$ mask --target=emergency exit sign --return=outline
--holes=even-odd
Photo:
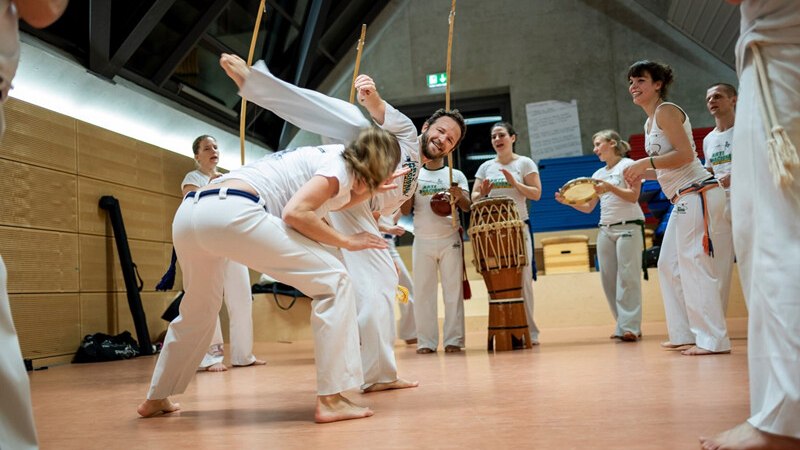
[[[430,88],[445,87],[447,83],[447,77],[446,73],[437,73],[433,74],[427,74],[427,86]]]

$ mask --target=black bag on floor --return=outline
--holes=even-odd
[[[138,356],[140,352],[139,346],[127,330],[118,335],[113,336],[102,333],[97,333],[85,336],[80,346],[73,359],[72,363],[83,363],[109,361],[117,360],[128,359]]]

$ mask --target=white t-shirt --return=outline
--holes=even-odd
[[[606,192],[600,196],[601,215],[600,220],[600,225],[609,225],[625,221],[640,220],[644,220],[644,215],[638,203],[634,202],[629,202],[610,192]],[[635,162],[628,158],[623,158],[610,170],[605,167],[598,169],[591,177],[600,180],[612,185],[623,188],[630,188],[623,177],[623,170]]]
[[[515,159],[508,165],[502,165],[496,159],[488,160],[481,165],[476,173],[476,183],[486,179],[490,180],[494,185],[488,197],[505,196],[512,198],[515,202],[520,216],[520,220],[528,220],[527,198],[509,184],[505,177],[499,169],[507,169],[519,183],[524,183],[524,177],[532,173],[538,173],[538,168],[535,162],[530,158],[525,156],[515,155]]]
[[[415,237],[427,239],[434,239],[445,238],[458,232],[452,225],[452,217],[449,215],[445,217],[435,214],[431,208],[430,202],[434,194],[448,190],[450,185],[449,172],[447,165],[435,170],[429,170],[423,166],[420,170],[414,199],[413,223]],[[463,172],[453,168],[453,181],[468,194],[469,190],[468,181]]]
[[[731,173],[732,157],[733,127],[721,132],[714,128],[704,139],[703,144],[703,148],[706,159],[704,167],[713,169],[715,178],[719,179]],[[730,187],[727,187],[725,191],[729,191]]]
[[[683,128],[688,138],[695,156],[691,162],[677,168],[661,169],[656,169],[657,179],[667,198],[672,199],[680,189],[704,180],[710,177],[709,173],[705,170],[696,155],[695,146],[692,134],[692,127],[688,116],[677,104],[664,102],[661,106],[669,104],[677,107],[684,113],[685,117]],[[676,150],[658,125],[655,119],[650,130],[647,134],[647,122],[645,126],[645,149],[648,155],[654,156],[667,154]]]
[[[181,184],[181,190],[183,190],[185,186],[189,185],[193,185],[198,187],[202,187],[210,183],[210,177],[199,170],[195,170],[186,174],[186,175]]]
[[[235,179],[244,181],[251,185],[265,201],[268,212],[280,218],[283,208],[298,190],[315,175],[319,175],[330,178],[336,178],[339,182],[339,190],[335,197],[328,200],[315,212],[318,217],[322,217],[329,212],[340,209],[349,202],[353,179],[341,155],[344,149],[344,145],[335,145],[302,147],[280,151],[266,156],[213,180],[212,185],[226,180]]]
[[[419,143],[413,122],[388,103],[385,103],[385,113],[384,122],[380,127],[391,133],[397,138],[401,151],[401,160],[397,169],[407,168],[411,171],[402,177],[397,178],[393,181],[397,188],[383,193],[378,194],[374,197],[373,210],[378,211],[385,216],[393,216],[403,203],[412,197],[416,191],[418,174],[422,165],[419,154]]]

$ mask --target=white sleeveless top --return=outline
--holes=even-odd
[[[691,145],[695,158],[689,163],[677,168],[661,169],[656,169],[657,179],[667,198],[673,198],[680,189],[709,178],[710,174],[704,168],[697,156],[696,149],[692,135],[692,129],[689,117],[679,106],[665,101],[656,110],[664,105],[672,105],[678,108],[684,115],[683,129]],[[654,114],[650,133],[647,132],[647,121],[645,125],[645,149],[649,156],[655,156],[667,154],[676,150],[658,125]]]

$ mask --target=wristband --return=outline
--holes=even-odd
[[[650,156],[649,158],[651,167],[654,169],[656,169],[656,165],[655,167],[653,156]]]

